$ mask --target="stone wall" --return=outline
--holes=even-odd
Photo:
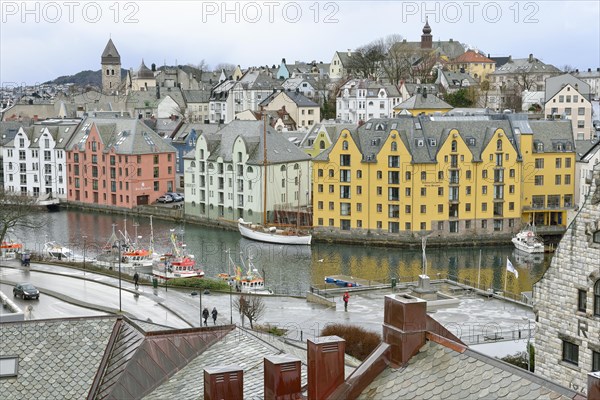
[[[595,170],[595,178],[591,193],[563,237],[557,249],[550,266],[540,281],[534,285],[534,310],[536,314],[535,347],[535,372],[560,384],[585,394],[587,386],[587,375],[592,369],[592,351],[600,352],[600,316],[594,316],[594,285],[600,278],[600,242],[600,234],[596,233],[596,242],[594,242],[594,233],[600,231],[600,164]],[[577,365],[563,361],[563,341],[568,341],[579,346]],[[586,304],[585,311],[578,311],[578,290],[584,290],[586,294]]]

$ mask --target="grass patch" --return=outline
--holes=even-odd
[[[208,278],[176,278],[168,281],[167,285],[173,287],[182,287],[193,288],[206,289],[218,291],[229,291],[229,286],[226,281]],[[160,285],[163,286],[164,284]]]
[[[265,325],[257,325],[259,324],[255,325],[255,330],[271,334],[277,336],[283,336],[287,333],[287,329],[280,328],[269,324]]]
[[[363,360],[381,343],[382,339],[380,335],[374,332],[369,331],[361,327],[352,325],[340,324],[332,324],[326,326],[321,332],[321,336],[330,336],[334,335],[343,338],[346,342],[345,352],[359,360]]]

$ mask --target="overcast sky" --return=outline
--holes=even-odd
[[[433,40],[458,40],[493,56],[509,56],[525,59],[530,53],[545,62],[560,68],[566,65],[581,69],[600,67],[600,4],[597,0],[583,1],[498,1],[494,2],[464,1],[425,2],[419,1],[226,1],[79,1],[29,2],[1,0],[2,18],[0,37],[0,79],[3,86],[22,83],[33,84],[86,70],[100,70],[100,56],[109,38],[113,40],[121,56],[123,68],[138,68],[143,57],[147,65],[197,64],[203,60],[212,68],[219,63],[239,64],[243,67],[278,64],[283,57],[289,62],[314,60],[329,63],[335,51],[345,51],[390,34],[398,34],[410,41],[419,41],[426,15],[432,28]]]

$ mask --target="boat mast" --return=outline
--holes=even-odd
[[[150,249],[149,249],[151,254],[155,253],[154,252],[154,247],[153,230],[152,219],[152,215],[150,215]]]
[[[267,226],[266,225],[267,219],[266,217],[267,213],[267,154],[267,146],[266,142],[267,132],[267,114],[265,111],[264,115],[263,138],[263,198],[263,225]]]
[[[297,206],[297,213],[296,217],[297,221],[296,227],[298,232],[300,229],[300,195],[302,186],[301,185],[301,170],[299,167],[297,175],[298,181],[298,190],[297,199],[298,197]]]

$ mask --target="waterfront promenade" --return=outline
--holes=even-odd
[[[393,293],[392,288],[369,291],[352,292],[347,313],[344,309],[341,296],[332,297],[336,304],[335,308],[307,302],[305,298],[284,296],[264,296],[265,314],[256,322],[262,325],[271,325],[287,330],[287,337],[292,340],[304,340],[317,337],[324,326],[331,323],[353,324],[380,333],[383,320],[383,299],[385,295]],[[187,290],[161,286],[155,289],[150,285],[143,285],[140,291],[135,291],[133,282],[122,280],[120,301],[123,313],[132,317],[178,328],[198,326],[200,322],[200,302],[211,311],[214,306],[219,312],[218,323],[225,324],[230,322],[248,325],[248,321],[243,321],[234,306],[236,293],[205,293],[202,297],[190,295],[193,289]],[[30,268],[22,267],[16,260],[0,261],[0,280],[6,285],[29,280],[41,290],[42,296],[39,301],[43,303],[45,296],[53,296],[69,303],[97,311],[117,313],[119,309],[119,280],[111,276],[49,264],[33,263]],[[469,344],[492,343],[497,339],[515,341],[515,351],[524,346],[523,342],[527,336],[528,318],[534,318],[530,308],[496,299],[484,297],[471,292],[460,296],[460,303],[456,306],[441,308],[430,315]],[[36,313],[35,319],[40,319],[45,317]]]

